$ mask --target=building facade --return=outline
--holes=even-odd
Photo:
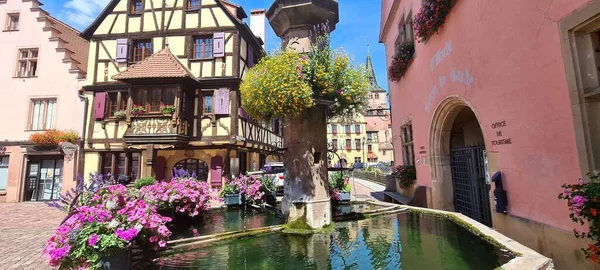
[[[600,1],[583,0],[527,1],[452,1],[453,6],[442,28],[424,43],[416,42],[413,62],[399,82],[390,82],[390,99],[392,110],[395,156],[398,163],[416,165],[418,184],[427,187],[428,207],[461,212],[552,258],[558,269],[592,269],[599,268],[586,260],[580,249],[588,244],[574,238],[572,230],[577,227],[570,219],[566,202],[557,199],[563,183],[575,183],[588,172],[598,169],[598,102],[596,98],[598,86],[598,16],[600,12]],[[413,18],[421,8],[421,1],[383,0],[380,40],[385,46],[389,66],[400,45],[413,40]],[[507,196],[507,213],[497,213],[488,175],[499,173]]]
[[[81,134],[82,129],[84,106],[77,95],[85,80],[89,45],[86,40],[79,36],[79,32],[51,16],[41,8],[42,3],[35,1],[0,1],[0,18],[2,30],[0,36],[2,47],[0,55],[5,62],[0,67],[0,88],[3,104],[0,108],[0,118],[4,127],[0,137],[0,202],[44,201],[57,199],[60,192],[75,188],[79,154],[64,156],[56,147],[48,148],[41,148],[28,141],[33,133],[54,129],[61,130],[73,130]]]
[[[217,187],[222,185],[223,177],[259,169],[270,151],[282,147],[280,122],[260,123],[249,118],[241,107],[239,87],[242,76],[263,56],[264,24],[262,33],[254,33],[242,20],[247,17],[242,7],[221,0],[183,1],[155,0],[151,1],[113,0],[90,27],[83,34],[90,42],[89,74],[85,91],[93,104],[88,111],[85,156],[87,173],[96,171],[126,180],[133,180],[144,177],[153,176],[160,180],[170,178],[173,169],[184,169]],[[264,16],[264,10],[253,11],[253,16]]]
[[[328,142],[330,146],[338,155],[330,156],[329,163],[330,166],[349,166],[359,163],[393,163],[393,151],[391,131],[391,122],[387,102],[387,92],[378,85],[371,59],[370,53],[367,53],[366,69],[369,82],[368,97],[368,103],[366,113],[358,115],[351,119],[344,117],[331,118],[328,122]],[[340,165],[340,159],[343,161]]]

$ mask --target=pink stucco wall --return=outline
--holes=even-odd
[[[48,25],[47,21],[38,20],[39,17],[47,16],[46,12],[35,10],[38,6],[38,1],[9,1],[0,5],[0,27],[4,30],[7,13],[19,13],[19,30],[12,32],[0,31],[0,58],[2,62],[0,67],[0,122],[2,126],[0,134],[0,143],[9,143],[14,146],[6,147],[6,154],[10,157],[7,190],[1,195],[0,201],[13,202],[22,200],[22,193],[27,155],[37,155],[41,153],[25,153],[26,149],[19,146],[18,142],[26,142],[34,131],[27,130],[31,99],[38,98],[57,98],[55,129],[64,130],[74,130],[82,135],[83,113],[83,104],[78,97],[78,91],[85,82],[81,75],[71,71],[73,64],[62,61],[70,56],[62,51],[56,51],[60,47],[65,47],[64,43],[50,40],[53,31],[44,31],[44,27]],[[24,48],[38,48],[38,76],[34,78],[16,78],[18,50]],[[76,159],[64,161],[63,190],[67,190],[75,185]]]
[[[398,83],[390,82],[393,129],[395,136],[399,130],[402,123],[412,118],[419,184],[431,186],[431,168],[425,161],[430,151],[430,127],[434,112],[443,99],[451,95],[458,95],[469,102],[480,123],[485,140],[487,150],[497,154],[499,168],[503,173],[509,203],[508,210],[510,215],[522,217],[567,230],[573,228],[565,202],[557,200],[557,195],[563,190],[559,187],[566,182],[576,182],[580,176],[571,109],[562,55],[557,22],[590,1],[586,0],[508,1],[481,0],[477,1],[463,1],[459,0],[452,10],[439,34],[433,36],[426,44],[416,43],[416,58],[403,79]],[[405,16],[412,9],[413,15],[419,12],[421,0],[402,0],[391,27],[384,37],[388,67],[394,52],[394,42],[397,36],[400,17]],[[496,132],[491,126],[497,121],[506,121],[506,127],[502,128],[503,138],[511,138],[513,144],[493,146],[491,141],[498,139]],[[437,51],[443,49],[449,42],[452,48],[451,53],[432,69],[429,62]],[[453,69],[469,73],[472,77],[472,83],[453,81],[451,75]],[[383,18],[387,17],[394,1],[383,0]],[[396,146],[395,157],[399,164],[402,159],[402,154]],[[418,154],[421,146],[425,147],[427,154]],[[445,76],[445,85],[440,86],[440,76]],[[435,85],[438,90],[432,92]]]

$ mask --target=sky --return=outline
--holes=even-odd
[[[382,88],[387,89],[387,78],[385,52],[384,46],[378,42],[379,38],[381,6],[381,1],[373,0],[339,0],[340,20],[332,34],[332,47],[337,48],[341,47],[360,64],[365,64],[367,52],[367,43],[369,45],[378,83]],[[82,31],[93,21],[107,4],[110,0],[45,0],[43,8],[53,16]],[[228,0],[242,6],[249,16],[251,9],[269,8],[274,0]],[[279,39],[268,24],[266,42],[267,50],[271,51],[279,46]]]

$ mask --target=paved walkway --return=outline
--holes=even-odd
[[[43,203],[0,203],[0,269],[52,269],[48,266],[46,258],[41,253],[47,240],[52,234],[54,230],[64,218],[64,214],[59,210],[49,207]]]
[[[379,184],[372,182],[356,178],[351,178],[350,184],[354,190],[350,194],[359,200],[372,199],[383,201],[383,191],[385,187]]]

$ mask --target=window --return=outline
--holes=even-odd
[[[144,107],[147,113],[161,113],[161,106],[166,105],[175,105],[175,97],[177,93],[177,90],[172,88],[152,88],[150,89],[137,89],[134,100],[134,104]]]
[[[107,94],[105,117],[109,118],[114,116],[117,111],[125,111],[127,108],[127,104],[129,97],[129,96],[128,92],[111,92]]]
[[[19,13],[11,13],[7,14],[7,19],[5,29],[7,31],[17,31],[19,28]]]
[[[361,161],[361,157],[355,157],[354,160],[355,165],[356,164],[361,163],[362,159]]]
[[[211,95],[205,95],[203,98],[203,114],[211,114],[214,112],[213,109],[213,96]]]
[[[333,124],[332,127],[332,132],[333,134],[337,134],[338,132],[338,126],[337,124]]]
[[[361,141],[359,139],[355,139],[355,149],[360,150],[361,148]]]
[[[175,168],[184,170],[191,175],[195,175],[196,176],[198,180],[204,180],[204,181],[208,179],[208,173],[209,167],[207,163],[201,160],[195,159],[188,159],[178,162],[175,166]]]
[[[383,150],[382,153],[382,155],[386,155],[387,151],[385,150]]]
[[[195,37],[194,40],[193,53],[192,58],[195,59],[212,59],[213,57],[213,41],[212,37]]]
[[[187,0],[187,10],[196,10],[200,8],[200,0]]]
[[[373,151],[373,146],[370,144],[369,143],[367,150],[368,148],[368,153],[372,153]]]
[[[413,22],[412,13],[409,13],[406,17],[406,19],[401,22],[398,27],[399,31],[398,32],[398,36],[395,43],[396,51],[397,53],[398,51],[400,46],[406,42],[413,42],[414,44]]]
[[[144,9],[144,0],[131,0],[130,13],[130,14],[134,15],[138,15],[143,13]]]
[[[414,166],[415,164],[415,158],[414,153],[412,124],[407,124],[401,128],[402,143],[403,155],[403,159],[404,165],[409,165]]]
[[[356,135],[357,134],[360,134],[361,132],[360,124],[359,126],[358,124],[354,126],[355,130]]]
[[[18,68],[17,72],[16,77],[37,77],[37,67],[38,49],[20,49],[18,59]]]
[[[333,139],[332,142],[334,152],[335,151],[337,150],[339,145],[338,146],[338,141],[337,139]]]
[[[352,148],[351,143],[351,139],[346,139],[346,149],[349,150]]]
[[[56,115],[56,99],[33,99],[31,103],[30,115],[28,127],[29,130],[44,130],[53,129],[55,125]]]
[[[145,59],[153,54],[152,47],[152,42],[149,38],[148,40],[143,40],[133,41],[133,56],[132,58],[134,62],[139,62],[145,60]]]
[[[345,125],[345,130],[346,134],[350,134],[351,132],[351,126],[349,125]]]
[[[7,186],[8,173],[9,157],[7,156],[4,156],[0,157],[0,190],[6,190]]]
[[[130,152],[109,152],[101,154],[101,165],[102,163],[101,173],[104,175],[111,174],[117,181],[120,176],[125,176],[129,178],[128,180],[136,180],[139,178],[140,168],[140,153]]]

